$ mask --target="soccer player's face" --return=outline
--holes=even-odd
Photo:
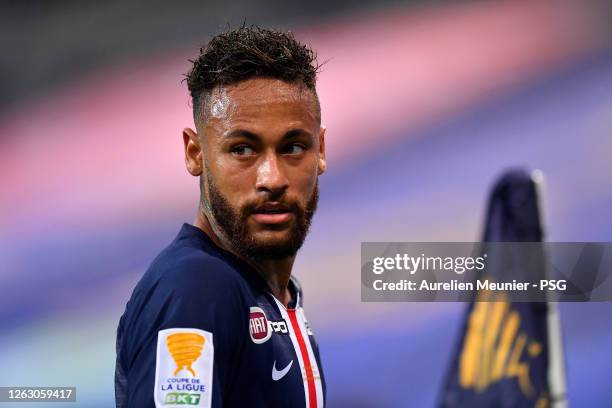
[[[282,258],[294,255],[302,244],[315,211],[318,197],[318,175],[325,170],[324,143],[324,130],[320,127],[314,94],[305,87],[273,79],[257,78],[215,90],[206,107],[206,117],[201,136],[205,170],[202,177],[204,205],[236,252],[255,259],[267,259]]]

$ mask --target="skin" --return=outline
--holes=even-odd
[[[191,175],[204,178],[211,177],[219,191],[236,211],[249,205],[271,203],[295,203],[304,208],[315,189],[318,177],[326,170],[324,135],[326,129],[321,125],[314,93],[299,83],[288,83],[280,80],[267,78],[253,78],[239,83],[215,88],[204,108],[203,120],[196,124],[198,131],[188,128],[183,130],[186,168]],[[203,230],[216,244],[240,257],[256,269],[267,283],[273,295],[287,306],[291,299],[288,286],[295,255],[285,258],[254,261],[243,257],[234,250],[208,209],[208,189],[204,187],[194,225]],[[247,220],[248,232],[253,239],[262,243],[273,243],[287,239],[295,221],[290,212],[287,222],[277,223],[268,223],[251,214]]]

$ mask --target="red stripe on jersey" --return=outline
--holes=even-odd
[[[317,408],[317,399],[314,376],[307,348],[296,317],[296,309],[286,309],[297,339],[305,369],[307,381],[309,398],[309,408]]]

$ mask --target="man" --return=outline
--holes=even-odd
[[[200,201],[194,225],[184,224],[174,241],[156,258],[134,290],[119,324],[117,336],[116,399],[117,407],[172,407],[182,405],[202,407],[324,407],[325,386],[317,345],[304,314],[300,287],[291,274],[292,265],[307,233],[318,200],[318,176],[325,171],[324,127],[320,126],[320,109],[315,84],[318,68],[315,55],[310,49],[296,41],[291,34],[251,27],[243,27],[216,36],[203,48],[186,80],[192,97],[196,130],[183,129],[186,168],[191,175],[200,177]]]

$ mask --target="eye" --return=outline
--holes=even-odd
[[[303,153],[306,149],[306,148],[307,147],[302,144],[298,143],[292,143],[285,148],[284,151],[285,154],[296,155]]]
[[[255,154],[255,150],[251,147],[245,144],[241,144],[233,147],[232,146],[231,153],[240,156],[246,156]]]

